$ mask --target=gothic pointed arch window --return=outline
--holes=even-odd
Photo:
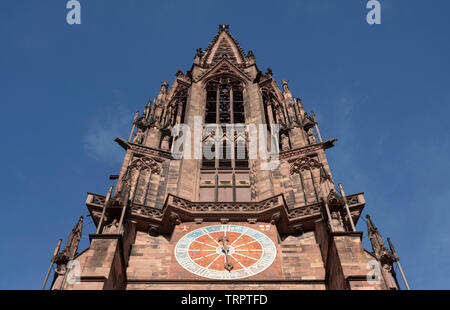
[[[200,201],[218,202],[251,201],[249,169],[248,164],[248,143],[241,133],[245,132],[244,84],[240,79],[227,74],[223,74],[210,80],[206,84],[205,125],[203,132],[203,149],[202,172],[200,178],[200,186],[199,197]],[[214,160],[205,155],[205,149],[215,154]],[[230,125],[235,125],[231,130]]]
[[[243,92],[244,86],[243,82],[236,78],[228,76],[223,76],[207,81],[206,90],[205,124],[210,124],[214,123],[219,124],[234,124],[245,123],[244,99]]]
[[[153,159],[148,157],[142,157],[136,156],[128,167],[126,172],[122,181],[121,191],[129,191],[129,198],[133,203],[145,205],[150,205],[154,204],[155,197],[151,195],[156,189],[155,187],[160,183],[161,165]]]
[[[203,168],[233,169],[240,168],[248,169],[248,157],[247,146],[241,139],[237,139],[234,131],[231,136],[227,129],[227,125],[232,124],[238,127],[245,124],[244,91],[244,82],[238,78],[228,73],[214,77],[206,83],[205,123],[204,138],[212,133],[207,129],[209,125],[214,124],[218,131],[222,131],[220,138],[215,144],[219,158],[215,158],[215,164],[213,167],[211,159],[203,156],[202,165]],[[203,144],[204,147],[210,148],[210,139],[204,139]]]
[[[291,162],[290,174],[294,187],[300,188],[302,192],[298,192],[295,196],[295,202],[304,204],[308,205],[320,202],[320,187],[321,173],[323,166],[317,159],[309,156],[305,156],[295,160]]]

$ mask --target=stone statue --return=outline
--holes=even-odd
[[[278,124],[282,124],[281,119],[280,112],[278,108],[278,106],[275,111],[275,115],[276,123]]]
[[[169,150],[169,144],[170,136],[166,135],[162,140],[161,145],[161,149],[165,150]]]
[[[176,116],[175,115],[176,110],[174,106],[171,110],[170,119],[170,125],[173,125],[174,124],[176,120],[175,119]]]
[[[143,142],[144,137],[144,133],[143,133],[142,129],[138,128],[137,132],[136,133],[135,137],[133,141],[133,143],[140,144],[144,143]]]
[[[289,140],[289,139],[286,134],[282,133],[284,134],[281,134],[281,141],[282,151],[286,151],[290,149]]]
[[[316,139],[313,128],[309,128],[307,132],[308,136],[308,140],[310,144],[312,144],[316,143]]]
[[[283,91],[285,92],[289,91],[288,86],[288,84],[286,80],[282,80]]]
[[[331,213],[331,225],[333,232],[341,232],[345,231],[345,230],[341,221],[339,213],[336,211]]]

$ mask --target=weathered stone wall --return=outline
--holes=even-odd
[[[141,232],[137,232],[135,242],[132,246],[127,271],[127,277],[128,281],[159,279],[167,279],[169,275],[169,271],[172,260],[171,243],[162,236],[154,237],[149,236],[147,233]]]
[[[220,223],[205,223],[201,224],[189,223],[184,223],[177,226],[170,239],[161,236],[155,237],[143,232],[137,232],[135,242],[132,246],[127,271],[127,289],[239,289],[325,289],[325,270],[320,251],[313,232],[309,232],[297,237],[291,236],[281,241],[276,230],[275,226],[264,223],[249,224],[245,223],[228,223],[251,227],[264,233],[273,241],[277,249],[276,259],[270,267],[260,273],[242,280],[235,280],[231,283],[224,284],[220,281],[205,278],[192,274],[179,265],[174,255],[174,248],[179,239],[190,231],[202,227],[213,225]],[[190,281],[199,281],[194,283]]]
[[[281,251],[281,258],[283,277],[288,280],[318,280],[325,281],[325,271],[320,249],[317,243],[313,232],[308,232],[298,237],[290,236],[283,240],[280,245]]]

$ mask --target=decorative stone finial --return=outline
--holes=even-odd
[[[284,91],[288,91],[289,90],[288,85],[288,84],[287,80],[282,80],[282,86]]]
[[[227,24],[220,24],[219,27],[219,31],[229,30],[229,25]]]

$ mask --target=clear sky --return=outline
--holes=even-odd
[[[306,109],[315,111],[323,138],[339,138],[335,148],[328,150],[328,158],[335,181],[343,183],[346,194],[364,191],[367,202],[364,214],[369,213],[384,237],[390,237],[395,244],[411,287],[418,289],[448,289],[450,242],[450,165],[448,159],[450,152],[450,59],[450,1],[382,0],[382,25],[367,25],[366,20],[366,0],[226,1],[210,1],[82,0],[82,25],[66,24],[66,0],[29,1],[21,0],[2,0],[0,5],[0,111],[2,177],[0,181],[1,212],[0,239],[0,289],[39,289],[58,238],[66,238],[80,215],[87,215],[86,192],[107,193],[109,174],[118,174],[124,152],[113,140],[116,136],[128,138],[133,114],[157,94],[162,80],[172,82],[178,69],[189,70],[197,47],[205,48],[217,32],[219,24],[229,24],[231,32],[245,50],[252,49],[260,70],[270,67],[279,84],[286,78],[293,95],[301,98]],[[94,230],[88,217],[80,250],[88,246],[88,234]],[[357,227],[365,232],[365,222],[361,220]]]

